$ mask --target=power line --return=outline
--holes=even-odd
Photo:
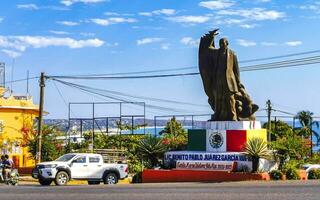
[[[140,74],[155,73],[163,72],[176,71],[193,69],[197,69],[199,67],[195,66],[191,66],[191,67],[170,68],[165,69],[144,71],[128,72],[109,73],[105,74],[99,74],[79,75],[73,75],[69,77],[92,77],[107,76],[126,75]],[[314,51],[309,51],[296,53],[288,54],[277,56],[262,58],[254,59],[239,61],[241,63],[247,63],[260,61],[271,60],[282,58],[305,55],[311,54],[318,53],[320,52],[320,50],[312,50]]]
[[[149,97],[133,95],[115,91],[103,89],[95,88],[83,85],[77,84],[72,83],[64,81],[64,83],[67,83],[75,85],[80,87],[85,88],[89,90],[100,91],[113,94],[131,98],[140,99],[148,100],[152,101],[161,102],[177,104],[182,105],[180,104],[191,106],[208,107],[207,105],[196,104],[187,102],[176,101],[172,100],[162,99]],[[55,78],[54,80],[56,80]]]
[[[194,72],[192,73],[188,73],[170,74],[153,75],[135,76],[97,76],[93,77],[89,76],[52,76],[48,76],[49,78],[60,79],[83,79],[88,80],[107,79],[137,79],[156,78],[160,78],[171,77],[188,76],[192,76],[200,74],[198,72]]]
[[[69,106],[67,102],[63,96],[61,91],[59,89],[55,82],[53,82],[53,83],[55,87],[58,92],[59,95],[63,101],[66,107],[69,108]],[[74,111],[73,113],[72,109],[70,109],[71,113],[75,116]]]
[[[14,80],[5,82],[5,84],[18,82],[27,81],[29,78],[29,80],[41,78],[38,76],[35,77],[27,78]]]
[[[134,102],[128,99],[122,98],[121,98],[111,95],[107,95],[92,91],[79,85],[63,81],[55,79],[51,79],[57,81],[61,83],[78,89],[81,90],[91,93],[108,98],[119,101],[124,102],[128,102],[130,103]],[[187,110],[172,108],[165,107],[153,105],[151,104],[146,104],[146,107],[148,107],[152,109],[163,110],[167,111],[182,112],[186,112]]]
[[[281,68],[309,65],[314,64],[319,64],[320,62],[320,56],[310,56],[312,57],[307,57],[296,59],[287,60],[268,63],[242,67],[241,66],[240,71],[246,72],[250,71],[263,70]],[[187,76],[192,76],[199,75],[199,72],[193,72],[189,73],[165,74],[148,75],[136,76],[50,76],[51,78],[64,79],[74,79],[95,80],[103,79],[105,80],[110,79],[108,80],[125,79],[137,79],[158,78],[174,77]]]
[[[254,62],[261,61],[270,60],[282,58],[297,56],[310,54],[319,53],[320,51],[320,50],[315,50],[311,51],[303,52],[288,54],[277,56],[263,58],[253,59],[240,61],[240,63],[245,63]]]

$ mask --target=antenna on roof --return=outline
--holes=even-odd
[[[29,70],[27,70],[27,89],[26,94],[29,95]]]
[[[13,57],[12,64],[11,78],[11,85],[10,89],[11,91],[11,95],[13,92],[13,82],[14,70],[15,60]]]

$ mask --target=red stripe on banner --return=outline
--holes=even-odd
[[[247,141],[246,140],[247,131],[245,130],[227,130],[226,135],[227,133],[227,152],[231,152],[229,151],[236,152],[242,152],[244,149]]]

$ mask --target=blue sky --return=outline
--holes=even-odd
[[[245,0],[241,1],[229,0],[202,1],[197,0],[40,0],[1,0],[0,5],[0,61],[6,63],[6,77],[9,81],[13,70],[13,79],[26,78],[26,71],[30,70],[30,76],[38,76],[42,70],[49,75],[96,74],[166,69],[197,66],[197,47],[199,38],[209,30],[220,27],[220,35],[229,38],[231,48],[237,52],[239,60],[253,59],[319,49],[319,40],[316,36],[320,35],[320,1],[305,1]],[[320,116],[320,104],[316,103],[320,97],[318,90],[320,69],[316,65],[295,68],[248,72],[242,72],[241,79],[253,99],[263,109],[267,99],[271,99],[275,108],[293,113],[303,109],[308,109]],[[108,81],[77,81],[78,83],[125,93],[207,105],[200,77],[186,77],[159,79]],[[47,81],[45,109],[50,112],[49,118],[67,118],[67,109],[57,90],[57,85],[66,102],[83,101],[103,101],[98,98],[69,88],[53,81]],[[203,106],[190,106],[151,102],[146,103],[171,108],[180,108],[188,111],[178,113],[211,113],[210,108]],[[26,90],[26,82],[13,84],[13,92],[23,94]],[[30,90],[36,102],[38,102],[37,80],[31,80]],[[174,113],[147,109],[148,116]],[[196,69],[183,72],[198,71]]]

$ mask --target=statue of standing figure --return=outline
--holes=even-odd
[[[255,103],[254,105],[246,91],[240,80],[240,75],[238,61],[236,54],[232,50],[228,48],[228,40],[222,37],[219,41],[219,48],[216,48],[214,40],[216,35],[218,35],[218,28],[201,37],[199,49],[199,68],[205,91],[208,97],[208,102],[214,112],[211,118],[211,121],[234,121],[255,120],[254,114],[259,108]]]

